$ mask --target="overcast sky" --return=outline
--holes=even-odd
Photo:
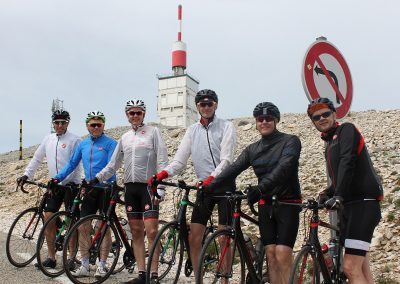
[[[225,118],[249,117],[256,103],[267,100],[274,102],[282,112],[304,112],[308,101],[302,85],[301,72],[305,52],[318,36],[323,35],[339,49],[347,61],[353,77],[354,95],[351,111],[359,111],[373,109],[400,109],[399,87],[400,43],[399,35],[400,19],[400,1],[356,0],[324,1],[317,0],[267,1],[204,0],[200,1],[150,0],[143,1],[77,0],[60,1],[50,0],[0,0],[0,110],[1,134],[0,153],[19,149],[19,119],[24,120],[24,147],[38,144],[50,130],[51,102],[56,98],[63,100],[65,109],[71,112],[72,119],[69,130],[80,135],[87,134],[83,119],[90,110],[101,110],[107,115],[107,128],[128,125],[123,110],[126,101],[134,97],[144,99],[148,107],[146,121],[157,121],[156,98],[158,90],[157,74],[171,73],[171,47],[177,36],[177,5],[183,4],[183,40],[187,45],[187,71],[200,81],[200,88],[213,88],[220,97],[218,116]]]

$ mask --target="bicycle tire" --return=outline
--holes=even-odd
[[[104,216],[95,214],[93,215],[89,215],[81,219],[77,222],[74,225],[70,230],[67,235],[64,242],[63,257],[63,264],[65,272],[69,279],[75,284],[92,283],[101,283],[108,279],[108,278],[112,273],[117,263],[122,245],[117,231],[113,222],[107,225],[107,221]],[[67,266],[68,264],[68,254],[67,245],[73,237],[73,235],[77,233],[79,227],[87,221],[90,228],[89,234],[90,240],[90,245],[82,247],[82,242],[79,243],[78,250],[76,256],[77,261],[80,262],[83,254],[89,254],[89,275],[84,277],[80,277],[73,275],[74,271],[70,271]],[[96,277],[95,274],[101,251],[101,243],[93,242],[93,237],[108,231],[111,233],[110,247],[105,249],[107,254],[106,266],[108,270],[104,276]],[[81,241],[82,234],[78,234],[78,239]],[[115,242],[117,245],[113,246],[111,245]],[[96,248],[100,247],[100,251]],[[103,252],[104,254],[104,247]]]
[[[23,267],[31,263],[36,256],[36,244],[38,237],[44,222],[43,214],[38,212],[39,211],[38,207],[33,207],[25,210],[18,215],[12,224],[9,230],[6,241],[6,254],[8,259],[11,264],[17,267]],[[24,235],[26,231],[27,235]]]
[[[198,273],[196,276],[196,283],[220,283],[221,278],[228,278],[231,283],[236,283],[245,284],[245,266],[242,249],[236,242],[231,230],[223,229],[215,232],[207,239],[202,249],[199,261]],[[227,265],[223,265],[225,257],[230,257],[225,254],[230,251],[232,254],[232,263],[228,263]],[[220,271],[222,266],[222,270],[226,268],[226,271]],[[217,271],[213,272],[214,267]]]
[[[255,264],[256,271],[259,278],[260,279],[262,279],[262,283],[270,283],[269,267],[268,260],[265,249],[264,245],[262,243],[261,239],[257,239],[256,246],[256,252],[257,260]]]
[[[64,273],[63,258],[62,254],[65,237],[68,233],[68,232],[77,221],[77,217],[71,217],[71,213],[64,211],[59,211],[49,218],[45,223],[39,235],[37,246],[37,265],[40,270],[47,276],[52,278],[60,276]],[[56,221],[56,233],[54,243],[56,266],[55,268],[44,267],[42,263],[48,256],[48,245],[47,240],[45,234],[46,229],[50,226],[54,224]],[[70,259],[74,260],[77,249],[77,245],[76,241],[72,248],[72,252],[70,255]],[[71,252],[71,246],[70,249]]]
[[[305,245],[300,251],[297,255],[294,261],[290,274],[289,283],[305,283],[318,284],[320,283],[321,275],[317,258],[316,254],[312,250],[311,246]]]
[[[184,246],[179,231],[179,227],[177,221],[173,221],[168,223],[161,228],[157,234],[155,238],[152,246],[149,253],[147,265],[147,274],[150,278],[151,270],[151,264],[153,261],[157,248],[160,248],[160,252],[158,262],[158,279],[160,283],[177,283],[180,275],[181,267],[182,269]],[[168,275],[171,271],[175,271],[175,276]],[[172,269],[174,265],[177,269]]]

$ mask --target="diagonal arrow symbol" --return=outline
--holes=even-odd
[[[333,72],[327,69],[327,71],[331,77],[334,81],[334,82],[338,89],[339,87],[339,85],[337,77]],[[323,69],[318,67],[318,65],[316,65],[314,69],[314,70],[318,76],[321,74],[326,76],[326,75],[323,70]],[[336,101],[339,105],[340,104],[340,100],[338,95],[336,93]]]

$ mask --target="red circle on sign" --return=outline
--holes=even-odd
[[[320,97],[325,97],[324,94],[319,94],[314,79],[314,66],[316,62],[320,66],[333,89],[340,100],[341,105],[336,107],[336,114],[338,119],[345,117],[350,109],[352,100],[353,90],[352,80],[349,68],[344,58],[337,48],[327,41],[321,41],[319,40],[313,43],[307,52],[304,60],[303,71],[303,84],[310,100],[316,99]],[[346,93],[342,94],[334,82],[324,65],[320,57],[322,54],[329,54],[338,62],[343,71],[346,82]]]

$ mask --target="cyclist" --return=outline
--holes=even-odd
[[[86,181],[92,180],[98,172],[104,168],[110,160],[115,148],[117,142],[113,139],[103,133],[106,119],[103,113],[99,111],[89,112],[86,118],[86,123],[87,129],[90,135],[79,144],[72,157],[67,164],[49,183],[57,183],[64,180],[79,164],[82,160],[84,171]],[[91,194],[85,197],[82,202],[80,214],[81,218],[91,214],[95,214],[98,210],[105,211],[108,204],[103,190],[94,190]],[[82,277],[89,276],[89,255],[82,251],[81,266],[72,273],[77,277]],[[88,247],[90,243],[89,234],[90,228],[90,224],[83,224],[79,229],[79,247]],[[95,276],[101,277],[106,274],[107,270],[106,263],[108,249],[103,249],[96,269]],[[108,183],[117,180],[115,175],[108,179]],[[111,235],[107,235],[110,241],[105,243],[111,247]],[[97,185],[92,183],[91,185]],[[102,186],[100,184],[96,186]]]
[[[146,279],[145,258],[144,228],[150,247],[153,242],[158,230],[159,204],[159,200],[155,200],[148,189],[147,181],[153,175],[168,164],[168,155],[166,146],[161,135],[161,131],[156,127],[150,126],[143,123],[146,112],[146,106],[142,100],[138,99],[134,99],[127,102],[125,108],[125,114],[132,127],[132,129],[125,133],[118,142],[115,152],[110,161],[104,169],[96,175],[95,182],[106,180],[120,168],[123,161],[125,169],[124,176],[126,210],[133,239],[133,248],[138,267],[139,274],[138,278],[130,280],[124,283],[145,283]],[[157,267],[158,263],[154,262],[152,265],[153,272],[151,276],[152,282],[158,283]],[[159,196],[164,197],[164,186],[159,186],[158,191]]]
[[[350,283],[373,283],[369,262],[369,257],[368,253],[374,230],[381,218],[380,202],[383,198],[383,189],[380,181],[374,169],[362,135],[356,127],[350,123],[339,124],[336,120],[336,110],[332,102],[326,98],[319,98],[312,101],[308,106],[307,112],[317,130],[321,132],[321,137],[326,143],[325,155],[329,177],[332,183],[327,189],[320,193],[320,202],[325,202],[328,207],[332,208],[339,204],[343,204],[343,210],[341,216],[341,240],[345,248],[344,263],[344,271]]]
[[[256,105],[253,112],[256,122],[256,128],[261,135],[261,139],[245,148],[233,164],[224,170],[205,190],[210,191],[224,183],[235,178],[251,165],[258,179],[258,186],[252,187],[248,193],[248,201],[252,204],[258,201],[259,215],[259,226],[261,238],[266,250],[270,271],[271,283],[288,283],[292,261],[292,250],[296,240],[299,223],[299,209],[293,206],[285,205],[273,206],[271,197],[276,196],[278,200],[288,202],[301,202],[301,195],[298,174],[299,160],[301,149],[301,143],[298,137],[278,131],[277,125],[280,120],[280,111],[272,102],[263,102]]]
[[[75,149],[81,140],[77,135],[73,134],[67,130],[70,120],[70,114],[64,110],[55,110],[52,115],[52,120],[55,133],[50,134],[45,137],[34,154],[23,175],[17,179],[18,185],[23,185],[28,179],[32,179],[35,173],[46,156],[49,175],[53,176],[57,174],[72,156]],[[73,192],[57,190],[53,196],[47,198],[44,210],[44,222],[52,217],[60,208],[63,200],[67,211],[72,204],[73,198],[75,194]],[[54,247],[56,226],[48,226],[45,234],[48,247],[48,256],[42,263],[43,267],[56,268],[55,249]],[[81,173],[81,168],[79,167],[67,177],[62,184],[74,183],[79,185]]]
[[[172,163],[156,175],[156,179],[160,181],[164,179],[175,175],[179,173],[186,167],[189,157],[192,156],[192,161],[197,178],[202,182],[198,183],[206,186],[226,168],[230,166],[233,160],[236,143],[236,130],[231,122],[218,118],[215,113],[218,106],[218,96],[213,90],[205,89],[198,92],[195,97],[195,103],[201,117],[199,121],[188,128],[179,146]],[[231,207],[227,200],[218,200],[214,199],[210,196],[200,199],[198,195],[191,219],[189,241],[192,266],[196,276],[198,265],[198,260],[201,250],[201,245],[207,222],[212,213],[215,204],[218,204],[219,224],[221,228],[229,223],[231,216]],[[235,190],[235,185],[234,178],[218,188],[218,193]],[[152,180],[151,178],[148,183],[151,184]]]

